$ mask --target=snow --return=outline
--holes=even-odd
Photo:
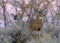
[[[0,27],[5,28],[4,21],[5,20],[0,20]]]
[[[53,1],[50,5],[48,9],[47,15],[46,16],[48,20],[48,22],[50,22],[51,23],[53,18],[56,16],[57,8],[56,1]]]
[[[29,4],[30,0],[26,0],[28,1],[24,0],[25,2],[25,4]]]
[[[29,17],[23,17],[22,21],[27,22],[28,18]]]
[[[12,5],[8,3],[6,5],[6,9],[9,14],[14,13],[12,14],[16,14],[15,7]],[[9,6],[9,7],[8,8],[8,6]]]

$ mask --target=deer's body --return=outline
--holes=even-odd
[[[42,27],[43,23],[42,24],[42,19],[38,18],[42,16],[42,14],[38,13],[36,15],[36,19],[35,20],[31,20],[29,26],[29,27],[31,31],[35,31],[36,33],[36,37],[35,38],[36,40],[40,39],[40,31]]]
[[[42,14],[38,13],[40,14],[37,13],[36,15],[36,19],[35,20],[31,20],[29,26],[29,28],[33,31],[40,31],[42,27],[43,23],[42,24],[42,19],[38,18],[42,16]]]

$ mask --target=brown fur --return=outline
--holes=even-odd
[[[39,19],[39,17],[43,14],[37,13],[36,17],[37,18],[33,21],[34,20],[30,21],[29,28],[33,31],[40,31],[42,27],[43,23],[42,24],[42,19]]]

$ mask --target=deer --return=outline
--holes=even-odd
[[[33,18],[29,20],[29,26],[28,26],[31,31],[31,32],[35,31],[37,35],[36,35],[36,38],[39,38],[40,37],[40,31],[41,31],[43,25],[43,22],[42,22],[43,21],[41,17],[42,16],[42,11],[44,11],[45,9],[47,9],[48,5],[51,3],[48,0],[44,0],[43,2],[45,1],[45,2],[48,2],[48,4],[46,5],[44,4],[44,6],[43,7],[45,8],[43,10],[37,11],[37,12],[35,11],[36,13],[33,14],[36,15],[36,19],[34,19]],[[21,19],[24,16],[24,11],[25,11],[25,9],[23,9],[23,8],[28,7],[28,6],[25,6],[25,4],[22,5],[22,8],[23,10],[22,11]],[[30,3],[29,6],[31,7],[31,10],[32,10],[32,8],[34,9],[34,5],[32,5],[30,6]],[[29,15],[31,14],[31,11]],[[38,8],[39,9],[39,7]],[[31,3],[32,4],[32,3]],[[23,5],[24,5],[24,6]]]
[[[32,32],[35,31],[36,33],[36,39],[40,39],[41,32],[40,34],[40,32],[42,28],[43,24],[43,19],[41,18],[43,14],[43,12],[41,12],[48,8],[48,5],[51,3],[47,0],[43,0],[46,2],[48,2],[48,4],[46,5],[43,3],[45,6],[42,6],[45,8],[41,10],[39,11],[38,12],[39,7],[37,10],[38,11],[35,11],[34,15],[36,15],[36,19],[33,19],[33,16],[32,18],[29,22],[29,28]],[[34,10],[35,10],[35,9],[34,8]],[[45,16],[45,15],[44,14],[44,16]]]
[[[40,36],[40,32],[43,25],[42,18],[40,18],[42,15],[41,11],[40,13],[36,13],[36,19],[35,20],[31,19],[29,23],[29,28],[31,31],[35,31],[37,35],[36,36],[36,40],[38,37],[38,40]]]

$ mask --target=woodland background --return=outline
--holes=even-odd
[[[0,43],[60,43],[60,0],[0,0]],[[36,35],[37,35],[35,31],[33,31],[31,32],[28,26],[29,26],[29,23],[30,19],[33,19],[32,22],[35,18],[36,20],[36,14],[35,16],[36,12],[39,12],[40,10],[42,14],[41,18],[42,16],[42,21],[43,25],[40,32],[41,35],[39,37],[40,39],[39,40],[35,40]]]

